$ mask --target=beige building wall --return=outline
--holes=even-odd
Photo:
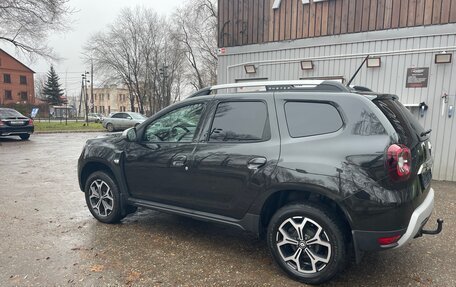
[[[102,114],[107,116],[111,113],[125,111],[131,111],[129,99],[129,95],[128,90],[124,88],[120,88],[116,86],[108,86],[110,87],[98,88],[93,88],[94,100],[94,112]]]

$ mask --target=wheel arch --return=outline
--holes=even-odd
[[[113,181],[117,184],[118,190],[120,194],[120,202],[122,215],[125,215],[129,213],[127,202],[126,202],[128,195],[125,191],[126,189],[124,183],[121,178],[122,178],[111,165],[107,162],[102,161],[98,160],[90,160],[82,167],[79,178],[80,178],[80,182],[79,182],[81,190],[84,192],[84,188],[87,180],[91,174],[97,171],[102,171],[106,173],[112,177]]]
[[[94,172],[99,171],[103,171],[107,173],[112,176],[113,180],[118,184],[119,184],[119,182],[115,172],[114,171],[109,165],[108,163],[102,161],[94,160],[93,161],[89,161],[85,163],[81,170],[80,175],[80,187],[82,191],[84,191],[84,187],[89,176]]]
[[[321,188],[298,188],[294,187],[292,188],[287,188],[279,189],[271,193],[265,198],[261,207],[259,225],[259,230],[260,236],[264,235],[271,218],[278,209],[288,204],[297,202],[310,203],[323,206],[331,211],[336,213],[337,217],[341,220],[345,227],[347,233],[351,238],[352,222],[350,215],[342,204],[333,196],[329,196],[330,192]]]

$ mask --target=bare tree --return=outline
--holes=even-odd
[[[0,0],[0,41],[12,44],[17,48],[31,56],[36,55],[48,57],[53,57],[52,49],[46,44],[46,40],[50,32],[60,31],[66,28],[65,22],[65,18],[72,12],[68,5],[69,0]]]
[[[178,72],[182,73],[183,52],[180,44],[173,35],[173,31],[170,24],[166,18],[158,16],[153,10],[141,7],[133,9],[129,8],[123,9],[116,22],[110,26],[106,32],[100,32],[91,38],[85,49],[91,56],[97,69],[102,73],[106,79],[126,85],[130,94],[131,109],[133,110],[136,102],[141,113],[149,112],[153,113],[170,104],[177,95],[173,93],[180,92],[180,88],[175,88],[183,84],[178,79]]]
[[[216,84],[217,54],[216,55],[217,44],[217,6],[215,0],[190,0],[183,8],[179,9],[174,15],[176,26],[176,36],[178,41],[182,43],[185,51],[185,55],[189,66],[187,77],[191,85],[196,89],[200,89],[206,86]]]
[[[44,101],[46,97],[43,92],[44,87],[47,79],[47,75],[45,74],[36,74],[34,78],[35,93],[35,97],[39,99]]]

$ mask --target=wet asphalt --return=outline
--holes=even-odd
[[[115,225],[108,225],[97,222],[89,212],[77,182],[77,161],[85,140],[98,135],[94,133],[78,134],[34,134],[29,141],[24,142],[14,139],[0,138],[0,286],[305,286],[288,278],[273,262],[267,250],[265,241],[258,239],[251,234],[219,225],[142,209]],[[430,222],[434,223],[437,216],[445,219],[444,232],[437,236],[429,236],[414,240],[403,248],[379,253],[367,254],[360,265],[350,264],[342,275],[336,278],[325,286],[456,286],[456,183],[432,182],[436,193],[436,207]]]

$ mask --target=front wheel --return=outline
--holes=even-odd
[[[85,199],[90,212],[96,219],[104,223],[118,223],[124,216],[122,215],[120,201],[120,194],[117,185],[111,176],[103,171],[98,171],[91,174],[88,178],[85,184]]]
[[[288,275],[297,280],[309,284],[320,284],[328,281],[341,271],[344,267],[346,262],[346,244],[344,234],[340,225],[333,214],[325,209],[315,205],[298,203],[284,206],[276,212],[269,223],[267,236],[268,246],[276,262]]]

